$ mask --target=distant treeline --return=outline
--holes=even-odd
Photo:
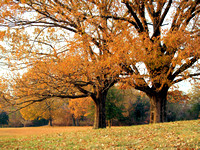
[[[71,99],[60,100],[62,99],[51,99],[45,103],[43,102],[35,104],[29,107],[23,109],[19,111],[9,114],[5,111],[0,111],[0,125],[6,127],[37,126],[47,125],[66,126],[89,126],[93,124],[93,122],[95,107],[92,100],[88,98],[71,100]],[[150,109],[150,105],[148,97],[144,94],[133,89],[129,89],[123,90],[115,87],[110,89],[107,96],[106,107],[106,118],[108,126],[125,126],[143,124],[148,124],[150,119],[149,117]],[[170,99],[167,105],[167,116],[166,121],[193,120],[199,117],[200,106],[198,94],[200,93],[198,89],[194,88],[192,93],[188,94],[191,100],[180,100],[171,104]],[[39,109],[44,111],[38,111],[38,106],[40,106]],[[51,109],[45,109],[49,107]],[[173,99],[172,95],[170,98]]]

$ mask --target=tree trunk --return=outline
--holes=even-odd
[[[105,104],[106,100],[107,92],[103,92],[98,98],[98,99],[93,100],[95,101],[95,114],[94,118],[95,116],[94,121],[94,129],[102,128],[106,128],[106,121],[105,108]]]
[[[72,115],[72,126],[76,126],[76,118],[75,120],[73,113]]]
[[[76,122],[76,126],[79,126],[79,119],[77,117]]]
[[[150,123],[156,123],[165,122],[166,120],[166,112],[167,96],[167,92],[165,93],[156,94],[149,96],[150,100]]]
[[[49,121],[49,126],[53,126],[52,122],[52,118],[50,118]]]
[[[111,127],[112,121],[110,120],[108,120],[108,125],[110,129]]]

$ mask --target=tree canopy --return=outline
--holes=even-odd
[[[62,107],[64,103],[65,102],[60,99],[53,98],[40,102],[35,102],[35,103],[24,108],[20,110],[20,112],[25,120],[45,119],[49,121],[49,125],[51,126],[53,125],[52,122],[55,118],[56,115],[57,117],[57,113],[61,113],[58,110]],[[26,105],[26,103],[21,104],[24,105]]]
[[[8,124],[9,118],[8,114],[6,112],[2,111],[0,113],[0,125],[3,125]]]

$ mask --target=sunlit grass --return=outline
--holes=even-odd
[[[84,127],[80,127],[79,130],[74,130],[77,128],[71,128],[71,130],[67,130],[64,128],[55,133],[49,131],[53,128],[48,127],[49,133],[42,134],[32,135],[28,135],[12,137],[9,135],[4,135],[0,136],[0,149],[121,149],[180,149],[200,149],[200,120],[196,120],[194,121],[186,121],[167,123],[150,125],[146,125],[125,127],[116,127],[104,129],[99,129],[95,130],[91,128],[84,129]],[[41,128],[36,128],[39,130]]]

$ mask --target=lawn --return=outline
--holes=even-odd
[[[119,150],[128,149],[189,149],[200,149],[200,120],[196,120],[194,121],[184,121],[167,123],[148,125],[144,125],[124,127],[115,127],[104,129],[92,129],[92,127],[53,127],[19,128],[4,128],[0,129],[0,149],[52,149],[99,149],[115,149]]]

